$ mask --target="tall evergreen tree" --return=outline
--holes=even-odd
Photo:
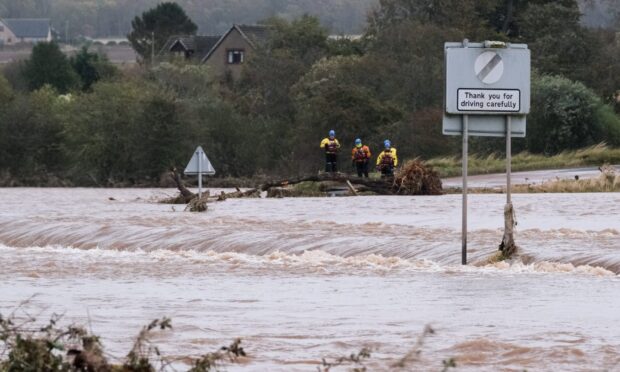
[[[157,53],[163,46],[166,41],[170,36],[179,34],[186,35],[192,35],[196,33],[197,29],[196,25],[186,14],[182,7],[175,3],[169,2],[159,3],[156,7],[143,13],[141,17],[135,17],[132,23],[132,30],[128,38],[136,52],[141,56],[143,60],[150,61],[152,53]]]
[[[93,84],[103,78],[113,76],[116,72],[115,66],[111,64],[105,55],[101,55],[96,53],[92,53],[88,51],[88,47],[85,46],[74,56],[70,60],[72,66],[81,79],[82,85],[82,90],[86,91],[90,89]]]
[[[47,84],[49,84],[61,93],[65,93],[75,87],[78,82],[78,76],[74,71],[68,59],[62,52],[57,44],[53,42],[48,43],[44,42],[36,44],[32,51],[31,58],[26,62],[22,72],[24,77],[28,83],[29,90],[36,90]]]

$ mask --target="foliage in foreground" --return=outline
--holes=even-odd
[[[157,346],[149,339],[155,330],[163,331],[172,328],[170,318],[156,319],[142,328],[135,340],[130,351],[124,359],[118,363],[112,363],[106,354],[98,337],[91,334],[83,328],[74,326],[60,327],[58,324],[62,317],[54,314],[46,326],[36,327],[36,319],[28,315],[23,320],[12,314],[5,318],[0,314],[0,372],[68,372],[72,371],[95,372],[151,372],[168,370],[175,361],[164,357]],[[241,339],[237,339],[229,346],[225,346],[214,352],[208,353],[199,358],[191,360],[190,372],[219,371],[226,362],[235,363],[239,357],[247,356],[241,345]]]
[[[24,312],[24,316],[16,316],[16,311],[29,302],[25,301],[7,317],[0,316],[0,372],[139,372],[176,371],[180,364],[188,365],[188,372],[206,372],[220,371],[229,363],[242,362],[247,355],[241,344],[241,339],[237,338],[231,344],[197,358],[177,358],[173,359],[163,356],[159,348],[150,340],[154,332],[172,329],[171,319],[165,317],[154,320],[142,328],[135,340],[130,351],[122,360],[113,362],[104,350],[99,338],[81,327],[71,326],[63,327],[59,325],[62,316],[54,314],[45,326],[37,326],[37,319]],[[370,370],[367,364],[371,357],[372,349],[365,347],[358,352],[335,358],[322,357],[316,369],[320,372],[328,372],[336,370],[344,370],[356,372],[365,372]],[[414,346],[401,358],[389,365],[379,366],[382,370],[413,370],[421,361],[421,354],[426,338],[434,334],[434,329],[427,325],[419,336]],[[455,359],[442,360],[443,372],[456,366]]]

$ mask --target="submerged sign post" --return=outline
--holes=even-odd
[[[465,39],[463,42],[449,42],[444,44],[445,66],[445,94],[443,122],[443,135],[461,135],[463,139],[463,152],[462,156],[463,172],[462,251],[462,264],[467,264],[467,194],[468,136],[506,137],[507,169],[507,205],[511,204],[510,178],[511,160],[511,137],[526,137],[526,117],[530,109],[530,52],[526,44],[509,44],[501,42],[486,41],[482,43],[470,43]]]
[[[202,175],[215,175],[215,170],[210,162],[201,146],[198,146],[194,152],[192,157],[187,165],[185,169],[184,174],[189,175],[198,175],[198,184],[199,198],[201,198],[202,188]]]

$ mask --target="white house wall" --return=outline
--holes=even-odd
[[[12,45],[18,42],[19,42],[11,30],[1,21],[0,22],[0,45]]]

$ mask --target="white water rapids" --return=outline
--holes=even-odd
[[[369,370],[384,370],[410,350],[427,323],[438,331],[424,340],[420,358],[411,369],[441,371],[443,359],[455,358],[459,370],[507,370],[620,371],[620,194],[518,194],[513,196],[518,223],[515,239],[523,254],[519,261],[484,266],[480,263],[495,253],[502,236],[504,195],[470,195],[469,224],[469,266],[460,266],[461,195],[429,197],[360,197],[336,198],[236,199],[211,204],[207,214],[182,213],[183,206],[159,205],[152,200],[174,191],[164,190],[52,189],[0,189],[0,313],[6,314],[32,295],[29,313],[65,313],[63,321],[89,325],[113,356],[122,357],[130,348],[133,336],[150,320],[164,316],[172,317],[173,331],[157,335],[156,341],[168,356],[198,356],[241,337],[249,357],[244,363],[226,366],[231,371],[315,371],[322,358],[337,358],[370,346]]]

